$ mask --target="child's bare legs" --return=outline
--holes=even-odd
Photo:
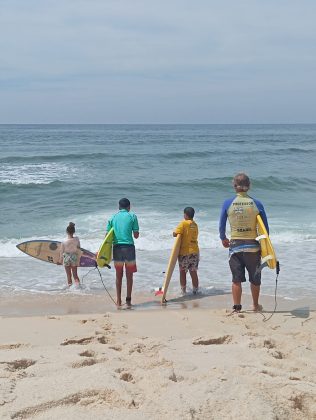
[[[189,272],[191,273],[190,274],[192,281],[193,290],[197,291],[198,287],[199,287],[199,283],[197,271],[193,270]]]
[[[122,305],[121,296],[122,283],[123,273],[123,266],[116,266],[116,287],[117,299],[117,303],[116,303],[118,307]]]
[[[69,266],[64,266],[66,272],[67,278],[68,286],[71,286],[72,284],[72,276],[71,267]]]
[[[79,276],[78,278],[77,268],[76,266],[72,266],[71,269],[74,280],[77,286],[78,285],[80,284]]]
[[[181,269],[180,270],[180,284],[182,292],[185,293],[186,291],[186,271]]]
[[[133,284],[133,272],[126,270],[127,289],[126,303],[130,306],[131,304],[131,299]]]

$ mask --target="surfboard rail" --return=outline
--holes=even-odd
[[[109,267],[109,265],[112,259],[112,254],[114,235],[114,230],[112,227],[109,232],[106,235],[98,251],[96,260],[98,267],[105,267],[105,266]]]
[[[256,239],[260,243],[261,253],[261,266],[266,265],[271,269],[275,269],[277,266],[277,260],[275,252],[269,236],[263,221],[260,215],[257,215],[257,229],[258,235]]]
[[[165,273],[165,277],[163,285],[161,289],[162,293],[161,301],[162,304],[167,302],[166,297],[171,278],[177,261],[181,245],[181,238],[182,240],[181,234],[178,234],[175,239],[174,242],[173,246],[169,259],[168,265]],[[161,294],[161,293],[158,292],[157,294]]]

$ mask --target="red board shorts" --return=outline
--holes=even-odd
[[[126,244],[126,245],[122,244],[122,245],[118,244],[113,246],[113,255],[114,265],[117,271],[122,271],[125,265],[126,272],[134,273],[137,272],[136,257],[135,246]]]

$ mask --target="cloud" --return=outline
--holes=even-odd
[[[205,107],[213,108],[215,101],[221,110],[231,109],[232,95],[242,95],[260,100],[265,98],[264,92],[277,95],[281,92],[294,100],[297,94],[305,96],[308,104],[315,93],[314,75],[316,64],[316,32],[314,22],[316,6],[312,1],[269,1],[249,0],[216,2],[212,1],[174,1],[126,0],[106,1],[100,0],[63,2],[59,0],[42,2],[31,0],[27,2],[13,0],[0,2],[0,92],[7,103],[0,106],[3,122],[24,119],[25,114],[41,119],[42,112],[38,102],[48,100],[60,109],[69,97],[75,96],[81,105],[90,104],[85,114],[88,120],[98,111],[97,106],[108,107],[107,99],[118,102],[116,111],[126,109],[125,114],[116,115],[111,114],[114,119],[128,120],[148,114],[148,106],[153,107],[160,120],[165,118],[165,103],[171,103],[173,108],[178,100],[186,99],[191,105],[186,112],[196,119],[198,115],[193,110]],[[126,103],[132,103],[135,94],[141,99],[137,116],[126,108]],[[12,97],[21,103],[32,102],[33,110],[14,106]],[[169,108],[167,116],[181,119],[179,115]],[[70,117],[69,106],[64,105],[64,118]],[[289,107],[288,119],[293,117],[293,109]],[[251,107],[244,105],[244,116]],[[302,89],[297,92],[297,85]],[[55,97],[58,92],[58,103]]]

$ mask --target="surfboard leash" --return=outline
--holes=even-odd
[[[96,268],[100,276],[101,281],[104,288],[110,298],[114,304],[116,307],[117,305],[114,299],[106,287],[103,280],[102,275],[98,267],[96,265]]]
[[[91,272],[95,270],[97,267],[93,267],[95,268],[90,269],[87,273],[82,276],[81,281],[83,283],[84,278],[88,276]]]
[[[263,322],[266,322],[270,320],[275,313],[277,308],[277,293],[278,279],[280,271],[280,264],[278,260],[276,263],[276,274],[275,285],[274,302],[274,308],[272,314],[267,318],[264,317]]]

